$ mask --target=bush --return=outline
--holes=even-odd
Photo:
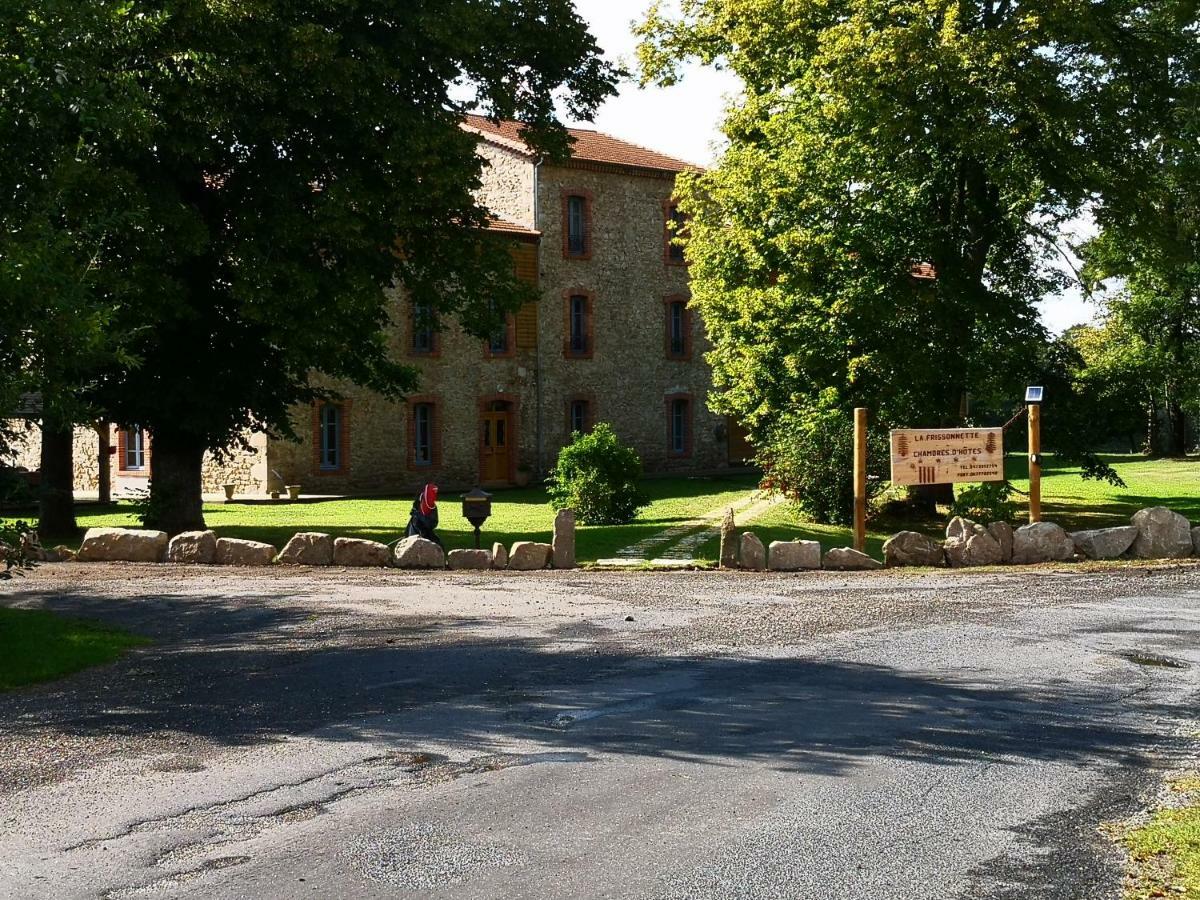
[[[641,461],[634,450],[621,444],[611,426],[600,422],[588,433],[575,433],[570,444],[561,451],[548,481],[548,492],[554,509],[572,508],[584,524],[623,524],[632,521],[640,509],[647,505],[648,499],[639,486],[642,470]]]
[[[1012,499],[1013,488],[1007,481],[976,483],[961,490],[950,507],[950,517],[961,516],[984,525],[994,522],[1008,522],[1014,519],[1017,513],[1017,505]]]
[[[23,520],[10,523],[0,523],[0,580],[10,580],[14,574],[19,575],[36,565],[29,552],[36,544],[36,534],[32,526]]]

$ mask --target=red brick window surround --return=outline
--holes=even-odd
[[[692,454],[692,438],[693,428],[692,397],[690,393],[676,393],[667,395],[665,399],[667,434],[667,456],[674,458],[689,458]]]
[[[677,238],[686,237],[687,230],[688,216],[681,211],[678,204],[675,200],[668,200],[663,203],[664,226],[663,253],[664,262],[668,265],[686,266],[687,262],[683,245],[677,242]]]
[[[577,394],[570,397],[566,405],[566,430],[568,437],[576,433],[586,433],[591,431],[596,421],[596,402],[594,396],[590,394]]]
[[[350,401],[322,401],[314,404],[313,417],[313,471],[317,476],[344,474],[349,468],[350,430]]]
[[[421,395],[408,397],[408,422],[407,465],[410,470],[425,471],[439,468],[442,463],[442,437],[441,407],[438,398],[431,395]]]
[[[124,476],[135,477],[149,477],[151,473],[150,468],[150,438],[146,431],[138,425],[118,429],[117,436],[117,451],[118,473]]]
[[[691,360],[692,345],[691,313],[686,296],[677,294],[664,297],[664,320],[665,324],[664,343],[664,351],[667,359],[683,361]]]
[[[591,359],[594,353],[594,293],[583,289],[576,288],[564,291],[564,357],[570,359]]]
[[[484,341],[484,357],[492,359],[499,358],[512,358],[515,354],[516,339],[515,330],[515,315],[510,313],[505,315],[503,324]]]
[[[593,237],[592,216],[593,194],[590,190],[577,188],[567,188],[562,191],[563,258],[585,260],[591,259],[593,250]]]
[[[438,332],[436,312],[429,306],[415,303],[409,305],[409,334],[407,344],[407,352],[409,356],[436,358],[440,355],[440,340]]]

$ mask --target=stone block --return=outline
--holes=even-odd
[[[168,545],[168,536],[165,532],[144,529],[88,528],[76,558],[82,561],[110,561],[161,562],[165,557]]]
[[[421,568],[441,569],[445,567],[445,555],[443,549],[435,542],[415,535],[404,538],[396,544],[394,555],[394,563],[397,567],[410,569]]]
[[[491,555],[493,569],[503,569],[507,568],[508,562],[508,551],[504,544],[496,541],[493,545]]]
[[[381,542],[358,538],[338,537],[333,541],[333,565],[349,567],[389,567],[392,563],[392,556],[390,548]]]
[[[554,522],[552,541],[552,550],[553,568],[558,569],[574,569],[576,564],[575,544],[576,524],[576,516],[574,510],[567,509],[557,511]]]
[[[261,542],[248,540],[227,538],[218,538],[216,549],[216,564],[221,565],[266,566],[271,564],[276,554],[276,549],[273,545]]]
[[[795,541],[772,541],[768,548],[768,568],[777,571],[815,570],[821,568],[821,547],[817,541],[797,540]]]
[[[1194,555],[1200,556],[1200,525],[1191,530]]]
[[[741,568],[752,571],[763,571],[766,567],[766,551],[759,537],[752,532],[746,531],[740,536],[739,545],[739,557]]]
[[[987,527],[987,533],[999,544],[1001,551],[1001,562],[1007,563],[1012,561],[1014,542],[1014,530],[1008,522],[992,522]]]
[[[1164,507],[1155,507],[1139,510],[1131,519],[1132,524],[1138,528],[1138,534],[1133,544],[1134,555],[1143,559],[1161,559],[1190,557],[1194,551],[1189,521],[1182,516]]]
[[[873,570],[883,568],[883,564],[864,553],[851,548],[833,548],[825,553],[822,564],[824,569],[841,570]]]
[[[983,526],[973,525],[975,530],[965,536],[947,539],[943,546],[946,561],[952,567],[969,567],[995,565],[1004,562],[1002,546]]]
[[[722,521],[720,532],[719,561],[720,568],[736,568],[738,564],[738,547],[733,509],[729,508]]]
[[[334,556],[334,540],[330,535],[316,532],[302,532],[294,535],[280,553],[277,560],[280,564],[322,566],[332,565]]]
[[[1019,564],[1071,560],[1075,553],[1075,544],[1071,537],[1057,524],[1049,522],[1039,522],[1019,527],[1014,534],[1013,562]]]
[[[202,564],[213,564],[216,558],[217,534],[211,530],[182,532],[170,539],[167,552],[167,561],[175,563]]]
[[[941,567],[947,564],[941,543],[925,535],[911,531],[902,531],[889,538],[883,545],[884,561],[886,567],[915,566]]]
[[[482,549],[456,549],[450,551],[446,556],[448,567],[453,570],[486,570],[492,568],[492,555],[489,551]]]
[[[1109,528],[1077,531],[1069,534],[1077,551],[1088,558],[1096,560],[1118,558],[1126,554],[1131,548],[1138,534],[1138,527],[1130,525]]]
[[[527,541],[518,541],[513,544],[509,554],[508,569],[525,571],[545,569],[551,558],[552,548],[550,544]]]

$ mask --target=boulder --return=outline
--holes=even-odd
[[[1075,545],[1071,537],[1057,524],[1049,522],[1038,522],[1017,528],[1014,534],[1013,562],[1019,564],[1069,560],[1074,557]]]
[[[823,560],[823,568],[837,570],[870,570],[883,568],[882,563],[857,550],[850,548],[833,548],[825,553]]]
[[[449,551],[446,558],[448,567],[453,570],[486,570],[492,568],[492,555],[489,551],[482,549],[456,549]]]
[[[720,530],[719,563],[720,568],[736,568],[738,564],[738,544],[735,532],[735,523],[733,509],[729,508],[724,516]]]
[[[328,534],[313,532],[302,532],[294,535],[279,554],[277,561],[282,564],[324,566],[332,564],[334,557],[334,539]]]
[[[87,529],[77,557],[80,561],[112,561],[161,562],[165,557],[168,545],[168,535],[163,531],[102,527]]]
[[[216,558],[217,536],[213,530],[181,532],[170,539],[167,552],[167,561],[174,563],[203,564],[213,564]]]
[[[1193,528],[1191,532],[1193,545],[1195,555],[1200,556],[1200,526]]]
[[[59,562],[72,561],[77,558],[77,552],[74,550],[64,545],[58,545],[47,552],[47,562]]]
[[[518,541],[513,544],[508,556],[508,569],[527,571],[544,569],[550,561],[552,550],[551,544],[528,541]]]
[[[1012,561],[1014,543],[1014,530],[1008,522],[992,522],[987,527],[988,534],[999,544],[1001,551],[1001,562],[1007,563]]]
[[[492,568],[497,569],[503,569],[507,568],[508,562],[508,551],[504,544],[495,541],[491,552]]]
[[[768,549],[768,568],[777,571],[793,571],[819,569],[821,565],[821,547],[817,541],[798,540],[794,541],[772,541]]]
[[[917,532],[909,531],[902,531],[889,538],[883,545],[884,559],[886,567],[909,566],[929,566],[938,567],[946,565],[945,555],[941,544],[937,541]]]
[[[753,532],[747,531],[740,536],[739,545],[739,554],[740,564],[743,569],[754,571],[763,571],[766,567],[766,551],[760,539]]]
[[[552,540],[552,550],[553,568],[558,569],[574,569],[576,564],[575,549],[576,515],[573,509],[562,509],[557,512],[554,520]]]
[[[445,555],[443,549],[436,542],[414,535],[405,538],[397,543],[394,553],[394,563],[397,567],[410,569],[425,568],[441,569],[445,567]]]
[[[346,567],[389,567],[392,563],[391,548],[380,542],[359,538],[337,537],[333,543],[333,564]]]
[[[1002,546],[984,527],[976,524],[968,535],[948,539],[942,547],[948,564],[953,567],[969,567],[995,565],[1004,562]]]
[[[256,541],[227,538],[218,538],[216,549],[216,564],[221,565],[266,566],[271,564],[277,552],[273,545]]]
[[[1138,534],[1133,544],[1134,556],[1145,559],[1189,558],[1194,551],[1189,521],[1182,516],[1164,507],[1154,507],[1140,510],[1131,519],[1132,524],[1138,528]]]
[[[946,540],[964,539],[974,533],[979,526],[971,520],[960,516],[955,516],[949,522],[946,529]]]
[[[1078,531],[1069,534],[1077,551],[1092,560],[1120,558],[1129,551],[1138,534],[1138,528],[1132,525],[1100,529]]]

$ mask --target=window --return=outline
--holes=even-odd
[[[321,404],[319,411],[319,455],[318,460],[319,468],[327,471],[341,468],[342,411],[340,407],[334,404]]]
[[[430,306],[421,304],[413,304],[411,312],[411,335],[410,352],[414,354],[431,355],[436,354],[436,317],[434,311]]]
[[[576,290],[565,293],[565,316],[564,355],[569,358],[590,358],[593,352],[593,298],[589,292]]]
[[[592,227],[592,193],[582,189],[571,189],[563,192],[563,254],[565,258],[582,259],[590,259],[592,251],[591,239]]]
[[[121,469],[127,471],[143,471],[146,467],[146,444],[144,431],[139,425],[123,429],[123,452]]]
[[[690,456],[692,445],[691,398],[685,394],[667,396],[668,455],[675,457],[681,457]]]
[[[489,335],[486,346],[487,356],[508,356],[512,354],[514,339],[514,317],[508,314],[502,314],[499,325]],[[489,310],[492,315],[496,314],[495,305],[489,302]]]
[[[579,433],[586,433],[591,428],[590,402],[586,399],[572,399],[569,404],[569,430],[570,434]]]
[[[416,466],[429,466],[433,464],[434,452],[433,434],[434,420],[434,407],[432,403],[418,403],[413,406],[412,422],[413,460]]]
[[[686,359],[690,354],[687,301],[682,299],[671,298],[666,302],[667,322],[667,357],[677,359]]]
[[[680,211],[677,204],[670,202],[666,206],[665,249],[665,261],[669,264],[681,265],[686,264],[684,247],[676,240],[684,235],[687,223],[687,216]]]

